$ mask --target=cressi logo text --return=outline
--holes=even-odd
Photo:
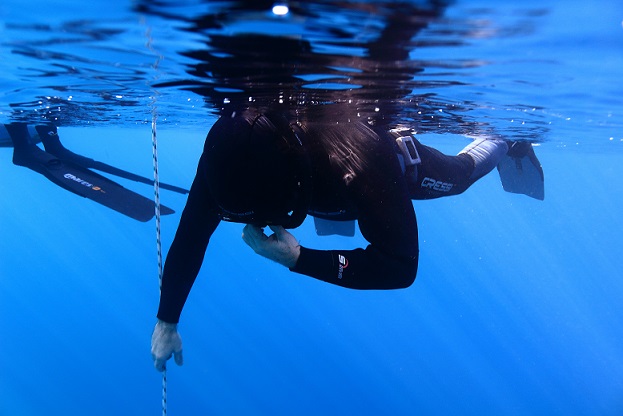
[[[82,179],[70,173],[65,173],[67,174],[63,174],[64,178],[71,180],[80,184],[81,185],[91,189],[91,190],[98,191],[104,193],[106,192],[102,189],[102,188]]]
[[[422,188],[428,188],[432,189],[436,191],[445,192],[449,192],[453,188],[454,184],[436,180],[428,177],[425,177],[422,182],[421,185]]]

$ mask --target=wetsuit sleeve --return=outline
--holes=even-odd
[[[350,250],[318,250],[301,247],[301,251],[297,264],[290,270],[341,286],[356,289],[393,289],[407,287],[413,283],[417,272],[418,258],[418,234],[416,218],[408,192],[406,183],[395,160],[395,155],[386,155],[385,159],[376,161],[386,169],[375,169],[367,175],[363,176],[353,186],[351,192],[357,206],[359,227],[364,237],[370,244],[365,248]]]
[[[215,209],[216,205],[210,196],[203,170],[203,159],[202,157],[194,180],[173,241],[166,258],[163,274],[160,301],[157,317],[165,322],[174,323],[179,322],[180,315],[192,287],[201,267],[210,238],[220,221]]]

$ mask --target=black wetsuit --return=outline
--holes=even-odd
[[[301,247],[300,256],[292,271],[347,288],[362,289],[391,289],[408,287],[415,279],[418,262],[418,234],[416,218],[411,199],[429,199],[463,192],[472,183],[468,179],[473,169],[473,163],[468,155],[448,156],[415,141],[422,161],[417,167],[417,175],[405,175],[399,163],[393,139],[383,134],[377,134],[361,123],[345,123],[338,126],[320,125],[302,127],[302,133],[309,143],[313,161],[314,185],[310,214],[327,219],[357,219],[361,233],[369,243],[368,247],[349,250],[319,250]],[[184,304],[201,266],[210,237],[220,222],[215,202],[210,195],[205,174],[205,157],[202,156],[181,220],[165,264],[158,318],[164,321],[174,323],[178,322]],[[365,141],[355,148],[327,150],[324,145],[313,141],[314,132],[326,128],[338,129],[343,138],[356,133]]]

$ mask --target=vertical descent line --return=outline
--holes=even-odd
[[[161,232],[161,210],[159,190],[160,188],[159,178],[157,142],[157,101],[158,91],[152,88],[152,94],[150,102],[152,121],[151,119],[152,153],[154,181],[154,196],[156,229],[156,238],[157,258],[158,276],[159,288],[161,291],[162,285],[163,266],[162,255]],[[155,71],[154,80],[157,76],[158,66],[162,56],[155,51],[152,45],[151,28],[147,26],[146,35],[147,40],[146,47],[156,55],[156,59],[152,67]],[[167,371],[165,365],[162,376],[162,398],[161,403],[163,416],[167,416]]]
[[[162,284],[162,275],[163,271],[161,233],[161,216],[160,209],[159,184],[158,159],[157,146],[157,132],[156,128],[157,116],[157,109],[154,104],[152,107],[152,149],[153,159],[154,181],[154,196],[155,208],[156,230],[156,241],[157,253],[158,275],[159,287],[161,290]],[[162,415],[167,416],[167,376],[166,363],[163,370],[162,385]]]
[[[157,143],[157,131],[156,127],[157,121],[157,114],[156,107],[152,106],[152,122],[151,124],[152,140],[153,174],[154,174],[154,198],[155,208],[156,230],[156,238],[158,266],[158,277],[159,287],[161,290],[162,284],[162,260],[161,237],[160,225],[161,221],[161,209],[159,191],[160,188],[159,183],[158,158]]]

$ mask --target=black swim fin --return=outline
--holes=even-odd
[[[513,193],[523,194],[536,199],[544,200],[544,175],[542,167],[530,142],[514,142],[509,144],[509,151],[500,162],[497,167],[504,190]]]
[[[150,220],[155,214],[155,208],[154,201],[127,189],[105,177],[77,164],[59,159],[53,155],[44,151],[30,142],[27,125],[22,123],[12,123],[5,126],[13,141],[14,146],[13,161],[15,165],[26,167],[44,176],[57,185],[73,193],[89,199],[139,221],[145,222]],[[169,208],[161,205],[161,214],[165,215],[175,213]]]
[[[137,182],[153,185],[153,179],[149,179],[95,160],[72,152],[63,146],[58,136],[56,126],[49,124],[44,125],[39,125],[35,126],[37,132],[47,152],[65,161],[73,162],[86,168],[94,169]],[[188,194],[189,190],[175,186],[160,182],[159,184],[160,188],[183,194]]]

